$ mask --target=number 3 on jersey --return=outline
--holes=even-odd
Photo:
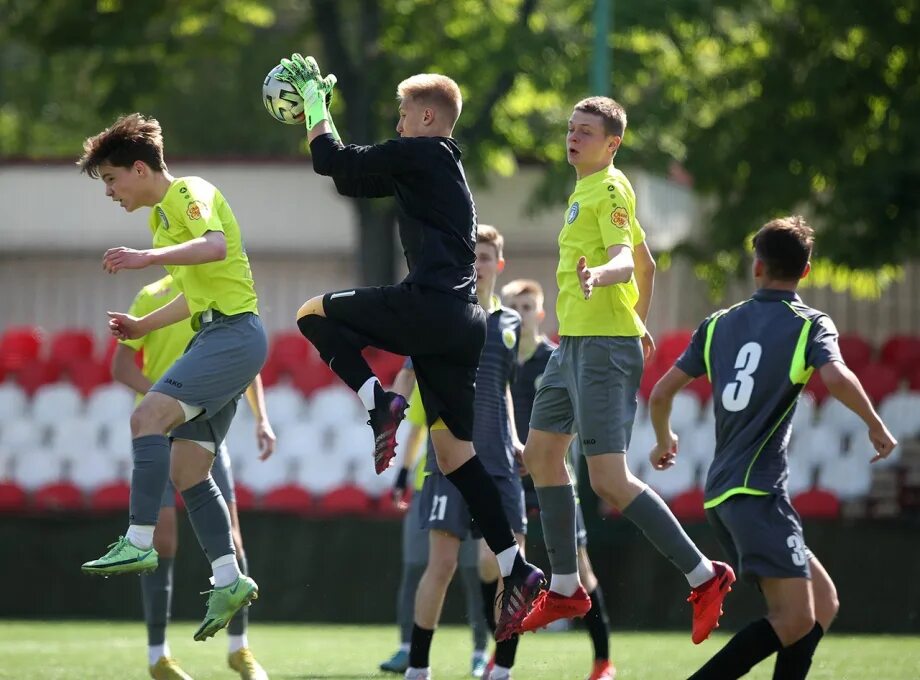
[[[762,354],[762,348],[760,344],[755,342],[748,342],[740,348],[733,367],[737,370],[734,380],[727,384],[722,393],[722,404],[727,411],[738,412],[746,408],[750,400],[754,386],[753,374],[758,367]]]

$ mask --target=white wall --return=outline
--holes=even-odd
[[[317,254],[352,251],[357,241],[351,202],[336,193],[332,181],[314,174],[308,161],[262,163],[175,162],[169,166],[174,175],[200,175],[221,189],[240,222],[248,252],[271,254]],[[0,251],[5,252],[101,252],[115,245],[143,247],[150,242],[146,208],[128,214],[104,195],[102,181],[87,179],[70,163],[0,164]],[[505,234],[507,242],[527,251],[553,252],[565,209],[565,203],[530,214],[534,195],[543,171],[530,165],[511,178],[496,177],[483,188],[473,188],[480,221],[495,225]],[[695,201],[685,188],[636,172],[633,179],[638,196],[639,217],[649,233],[650,246],[656,249],[668,248],[691,230],[696,217]]]

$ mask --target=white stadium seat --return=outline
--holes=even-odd
[[[62,477],[63,463],[58,459],[46,451],[37,450],[31,453],[16,456],[13,466],[13,472],[12,477],[13,481],[25,490],[31,492],[48,484],[59,481]]]
[[[12,419],[21,417],[25,414],[28,404],[28,399],[26,394],[17,384],[10,382],[0,384],[0,427],[2,427],[3,423]]]
[[[132,452],[132,438],[130,422],[128,418],[120,418],[104,423],[101,429],[101,436],[99,450],[118,460],[125,459],[131,460]]]
[[[822,465],[819,475],[819,486],[833,492],[843,501],[855,500],[866,496],[870,490],[872,471],[867,457],[851,451],[849,454],[841,456],[836,460],[827,462]]]
[[[882,419],[896,438],[902,441],[920,435],[920,392],[899,392],[889,396],[882,402],[879,412]]]
[[[298,422],[304,412],[304,401],[300,392],[290,385],[280,384],[265,389],[265,396],[266,408],[269,419],[273,426],[282,429],[286,426]]]
[[[27,417],[5,422],[0,430],[0,450],[15,456],[30,454],[42,446],[46,438],[47,427],[34,422]]]
[[[112,383],[98,387],[87,400],[86,409],[86,416],[100,422],[108,423],[118,420],[129,421],[135,405],[136,393],[126,386],[116,383]]]
[[[67,383],[56,383],[42,386],[38,389],[33,397],[31,409],[32,419],[36,422],[43,424],[50,424],[61,419],[81,415],[83,410],[83,397],[76,387]]]
[[[703,470],[707,470],[714,456],[716,443],[714,424],[703,422],[682,435],[679,440],[678,456],[680,460],[691,461],[701,466]]]
[[[686,391],[682,391],[675,394],[671,415],[671,425],[674,430],[678,432],[691,429],[698,421],[700,417],[700,402],[694,394]]]
[[[112,458],[106,455],[87,451],[83,454],[69,459],[69,463],[65,468],[65,472],[68,479],[84,492],[91,492],[104,485],[117,481],[120,475],[118,465]]]
[[[317,390],[313,393],[313,397],[310,403],[310,418],[322,424],[334,425],[349,424],[362,417],[366,420],[367,414],[356,394],[348,388],[343,386],[332,386]]]
[[[795,456],[789,456],[788,463],[789,468],[788,472],[787,489],[790,496],[794,496],[799,493],[806,491],[814,487],[815,473],[817,466],[815,461]]]
[[[793,418],[792,423],[793,430],[804,427],[811,427],[815,421],[816,406],[815,401],[810,392],[805,391],[800,395]]]
[[[696,486],[698,465],[693,460],[682,460],[679,456],[676,464],[668,470],[659,471],[650,466],[643,480],[653,488],[663,499],[669,499]]]
[[[296,480],[297,475],[296,462],[272,457],[265,461],[256,460],[247,463],[245,467],[245,477],[234,477],[253,490],[258,496],[272,489]]]
[[[323,494],[342,485],[349,479],[353,479],[352,470],[354,463],[334,455],[330,452],[317,449],[310,452],[301,460],[297,482],[312,494]]]
[[[793,428],[792,437],[789,448],[789,459],[798,459],[815,463],[821,463],[835,460],[842,455],[843,439],[839,431],[826,425],[817,425],[798,429]]]
[[[839,433],[844,436],[851,436],[865,430],[865,425],[861,419],[836,399],[828,398],[819,410],[817,424],[833,428]]]
[[[70,460],[88,453],[95,455],[100,452],[100,425],[92,419],[74,417],[61,420],[51,424],[49,448],[58,458]]]

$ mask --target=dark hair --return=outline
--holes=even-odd
[[[83,154],[77,163],[81,170],[93,178],[99,178],[98,168],[101,164],[108,163],[117,167],[131,167],[135,161],[142,161],[154,170],[162,172],[168,169],[163,158],[163,140],[161,126],[156,119],[146,117],[139,113],[133,113],[119,118],[109,127],[98,134],[85,140],[83,146]]]
[[[810,259],[814,242],[814,232],[802,216],[795,215],[773,220],[764,225],[752,239],[756,257],[764,263],[767,277],[782,281],[797,281],[801,278]]]
[[[627,118],[625,110],[621,105],[611,98],[599,96],[582,99],[575,105],[574,110],[597,115],[603,118],[605,134],[614,136],[623,137],[627,124]]]

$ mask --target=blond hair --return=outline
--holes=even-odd
[[[477,227],[477,244],[490,244],[495,248],[499,259],[503,258],[503,249],[504,239],[500,232],[493,226],[480,223]]]
[[[508,283],[502,288],[501,297],[506,299],[517,297],[523,295],[532,295],[536,300],[538,307],[542,307],[544,303],[544,294],[542,286],[536,280],[530,279],[517,279]]]
[[[397,87],[397,96],[400,101],[410,99],[421,104],[435,107],[446,115],[452,129],[460,115],[462,108],[462,96],[458,85],[454,80],[444,75],[429,73],[423,73],[414,75],[402,81]]]

